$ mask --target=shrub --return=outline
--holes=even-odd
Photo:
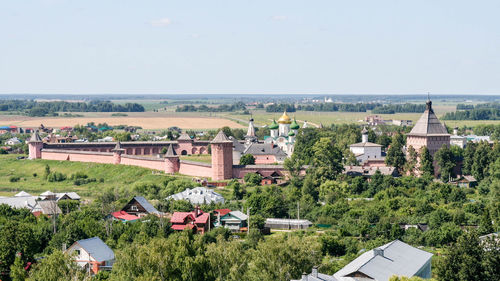
[[[59,172],[53,172],[48,175],[47,180],[50,182],[58,182],[66,180],[66,175]]]
[[[18,176],[10,176],[9,181],[12,182],[18,182],[20,179],[20,177]]]
[[[245,183],[253,185],[260,185],[260,184],[262,180],[262,176],[256,173],[247,173],[244,177],[244,179]]]

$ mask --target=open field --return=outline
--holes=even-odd
[[[303,121],[306,120],[311,124],[319,125],[321,123],[326,126],[333,124],[339,124],[360,123],[364,122],[365,116],[374,115],[370,112],[328,112],[306,111],[298,111],[287,114],[291,117],[295,117],[300,125],[302,126]],[[269,113],[264,110],[254,110],[251,112],[257,126],[270,125],[273,119],[278,119],[283,113]],[[461,120],[452,121],[450,120],[444,122],[450,126],[473,126],[481,124],[500,124],[500,120],[483,120],[479,121]],[[413,120],[415,123],[423,113],[397,113],[395,114],[377,114],[387,120],[392,119],[396,119]],[[439,118],[447,112],[454,111],[455,106],[435,106],[434,109]],[[224,117],[237,121],[246,121],[251,117],[247,115],[227,113]]]
[[[0,155],[0,196],[11,196],[18,192],[23,190],[29,193],[36,195],[48,190],[55,192],[64,192],[75,191],[81,196],[87,198],[94,198],[97,193],[107,188],[125,188],[131,190],[135,184],[140,183],[152,182],[160,185],[165,178],[164,174],[144,168],[132,166],[104,164],[62,161],[40,160],[17,160],[15,155]],[[69,176],[78,171],[82,171],[92,178],[96,178],[98,181],[78,186],[73,184],[73,181],[67,180],[60,182],[48,182],[43,177],[46,163],[48,164],[52,172],[60,172]],[[19,176],[21,179],[17,182],[9,182],[10,176]],[[98,182],[100,178],[104,179],[103,183]]]
[[[37,127],[41,124],[47,127],[54,127],[73,126],[79,124],[84,125],[90,122],[101,123],[106,123],[109,125],[120,125],[139,126],[145,129],[165,129],[169,127],[176,126],[185,129],[216,129],[224,126],[228,126],[232,128],[242,128],[243,126],[233,121],[227,119],[216,117],[204,116],[198,113],[197,117],[192,115],[182,114],[162,114],[150,112],[144,113],[127,113],[127,117],[111,117],[111,113],[106,113],[106,117],[101,114],[94,113],[92,114],[83,114],[86,117],[37,117],[17,116],[5,115],[0,117],[0,125],[14,125],[20,127]],[[73,113],[76,114],[81,114],[83,113]]]

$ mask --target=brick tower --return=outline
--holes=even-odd
[[[230,179],[234,176],[232,174],[233,158],[233,147],[233,142],[226,136],[222,130],[221,130],[211,142],[212,164],[212,180],[221,180]]]
[[[121,143],[118,141],[115,147],[112,151],[113,151],[113,163],[116,164],[120,164],[121,162],[121,155],[125,150],[121,148]]]
[[[35,131],[28,142],[29,154],[29,159],[40,159],[41,157],[41,150],[43,147],[43,142],[37,131]]]
[[[165,155],[165,161],[164,159],[165,165],[165,173],[169,174],[173,174],[179,171],[180,165],[179,157],[178,156],[172,146],[172,144],[170,144]]]

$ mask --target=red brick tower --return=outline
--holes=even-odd
[[[178,156],[173,148],[171,144],[170,144],[166,153],[164,163],[165,161],[165,173],[169,174],[173,174],[179,171],[180,165],[179,157]]]
[[[28,142],[29,154],[29,159],[40,159],[41,157],[41,150],[43,147],[43,142],[37,131],[35,131]]]
[[[233,147],[232,149],[233,143],[221,130],[217,135],[211,142],[212,164],[212,180],[221,180],[230,179],[234,176],[232,175],[233,159]]]
[[[121,155],[125,150],[121,148],[121,143],[118,141],[115,147],[112,151],[113,151],[113,164],[120,164],[121,162]]]

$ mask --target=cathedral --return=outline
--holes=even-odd
[[[277,146],[290,157],[293,154],[295,139],[296,136],[300,127],[295,119],[292,121],[285,111],[282,116],[278,119],[278,123],[274,120],[269,127],[270,131],[270,136],[266,136],[264,139],[265,143],[273,144]]]

